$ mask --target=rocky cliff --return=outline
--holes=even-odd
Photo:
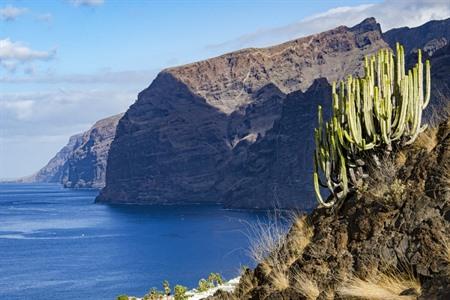
[[[280,118],[287,93],[308,90],[316,78],[322,77],[330,81],[341,79],[346,75],[360,72],[363,56],[388,45],[383,41],[379,25],[372,17],[352,28],[342,26],[332,30],[303,38],[272,47],[260,49],[247,49],[196,63],[162,71],[147,89],[140,93],[137,100],[126,113],[119,123],[116,136],[110,150],[107,167],[106,186],[101,192],[96,201],[120,203],[161,203],[213,201],[226,202],[229,191],[241,178],[230,178],[226,170],[229,164],[241,164],[241,159],[234,157],[238,147],[246,153],[247,148],[273,128],[274,121]],[[292,199],[298,188],[276,199],[283,207],[287,202],[294,203]],[[299,116],[301,124],[312,124],[315,113],[311,111]],[[260,192],[263,203],[273,203],[275,194]],[[307,154],[312,146],[305,141],[295,153]],[[306,177],[289,179],[302,187]],[[302,171],[311,167],[301,166]],[[299,159],[307,163],[308,159]]]
[[[124,203],[163,203],[211,201],[224,203],[228,207],[252,208],[281,207],[311,207],[310,177],[313,142],[311,138],[315,120],[316,103],[326,104],[329,87],[327,83],[361,71],[361,63],[363,56],[399,41],[407,45],[408,61],[416,60],[417,48],[424,47],[432,63],[433,91],[431,108],[448,102],[449,79],[448,56],[448,20],[433,21],[416,28],[403,28],[381,33],[379,24],[371,18],[351,28],[342,27],[275,46],[261,49],[246,49],[203,61],[162,71],[150,86],[139,94],[138,100],[128,111],[120,122],[109,156],[106,185],[97,199],[101,202]]]
[[[49,163],[35,174],[29,177],[20,179],[19,182],[33,182],[62,183],[65,187],[76,188],[99,188],[104,187],[107,157],[111,143],[114,138],[117,124],[123,114],[119,114],[108,118],[103,119],[97,122],[86,132],[72,136],[66,146],[61,149]]]

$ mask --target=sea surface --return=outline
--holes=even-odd
[[[75,190],[65,189],[58,185],[42,184],[0,184],[0,298],[9,300],[22,299],[38,300],[67,299],[114,299],[119,293],[141,296],[154,286],[160,288],[164,279],[193,288],[201,277],[205,277],[211,272],[218,272],[229,279],[238,275],[241,265],[253,266],[247,252],[251,225],[265,219],[265,213],[248,211],[226,210],[215,204],[180,206],[116,206],[93,203],[98,190]]]

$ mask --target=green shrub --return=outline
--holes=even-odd
[[[222,276],[218,273],[210,273],[210,275],[208,277],[208,282],[209,282],[214,286],[222,285],[223,284],[223,280]]]
[[[129,300],[129,297],[126,295],[119,295],[117,298],[117,300]]]
[[[188,298],[187,294],[186,296],[187,288],[187,287],[180,285],[176,285],[174,288],[174,300],[187,300]]]
[[[202,292],[204,292],[211,288],[211,283],[206,280],[202,278],[203,279],[200,279],[198,284],[197,291]]]

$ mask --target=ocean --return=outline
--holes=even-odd
[[[251,225],[266,219],[266,213],[253,211],[227,210],[216,204],[157,206],[126,206],[95,204],[94,199],[99,191],[64,189],[60,185],[46,184],[0,184],[0,295],[2,299],[30,299],[34,300],[73,299],[114,299],[120,294],[143,296],[152,286],[161,289],[161,282],[167,279],[172,285],[181,284],[193,289],[200,279],[212,272],[220,272],[226,280],[238,276],[241,266],[254,266],[248,255],[249,236]]]

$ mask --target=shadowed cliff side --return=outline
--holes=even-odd
[[[331,99],[331,88],[326,79],[317,79],[305,93],[299,91],[288,94],[284,102],[281,117],[275,123],[272,129],[264,136],[246,148],[239,145],[233,150],[233,160],[225,170],[227,177],[235,180],[227,191],[224,202],[226,207],[241,208],[249,207],[260,208],[267,208],[276,207],[280,208],[293,207],[308,209],[315,206],[314,193],[311,185],[312,167],[311,160],[314,149],[313,131],[317,124],[317,104],[325,107],[324,115],[328,118]]]
[[[228,119],[224,113],[206,103],[205,99],[195,94],[182,82],[167,72],[161,72],[150,87],[139,94],[137,102],[131,106],[119,123],[116,136],[110,150],[107,167],[107,185],[97,198],[97,202],[134,203],[174,203],[188,201],[197,202],[214,200],[214,184],[217,179],[217,161],[228,158],[230,146],[227,142],[226,124]]]

